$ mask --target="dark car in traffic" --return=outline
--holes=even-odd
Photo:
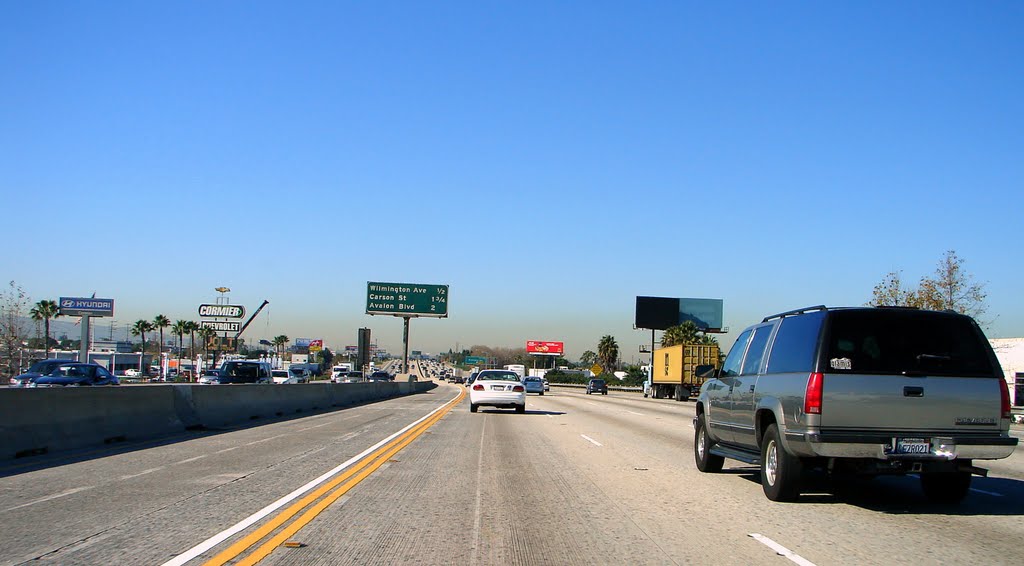
[[[373,382],[378,382],[393,381],[394,377],[390,373],[386,371],[379,370],[373,372],[369,377],[368,381]]]
[[[48,375],[60,366],[66,364],[75,363],[75,360],[65,359],[48,359],[38,361],[32,364],[26,372],[9,379],[9,387],[26,387],[37,378]]]
[[[27,386],[40,388],[45,387],[88,386],[119,385],[119,379],[103,367],[94,363],[66,363],[59,366],[48,375],[36,378]]]
[[[608,394],[608,390],[606,382],[602,379],[591,379],[588,383],[586,390],[586,394],[596,393],[600,393],[606,395]]]

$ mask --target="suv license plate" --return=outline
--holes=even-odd
[[[930,442],[928,439],[914,438],[906,438],[904,439],[897,439],[895,453],[900,454],[929,454],[931,450]]]

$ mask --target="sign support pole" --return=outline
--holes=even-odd
[[[404,317],[403,346],[403,373],[408,374],[409,370],[408,356],[409,354],[409,333],[411,317]]]
[[[89,341],[90,333],[90,317],[88,314],[84,314],[81,318],[81,338],[79,356],[78,362],[83,363],[87,363],[88,361]]]

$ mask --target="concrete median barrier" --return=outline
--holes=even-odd
[[[247,424],[259,420],[291,417],[308,412],[336,409],[426,391],[437,386],[431,382],[402,382],[336,384],[327,382],[289,385],[220,385],[210,386],[189,384],[84,388],[0,389],[0,460],[99,446],[117,442],[143,440],[198,429],[213,429]]]
[[[183,430],[185,425],[180,420],[169,387],[123,387],[77,388],[20,389],[0,390],[0,444],[3,448],[0,458],[10,458],[108,444],[134,438],[148,438]]]

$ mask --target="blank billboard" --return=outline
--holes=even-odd
[[[635,324],[636,328],[663,330],[680,324],[685,321],[692,321],[699,329],[709,332],[720,332],[723,326],[723,300],[717,299],[673,298],[636,296]]]
[[[672,298],[636,296],[635,324],[636,328],[663,330],[679,324],[679,298]]]

